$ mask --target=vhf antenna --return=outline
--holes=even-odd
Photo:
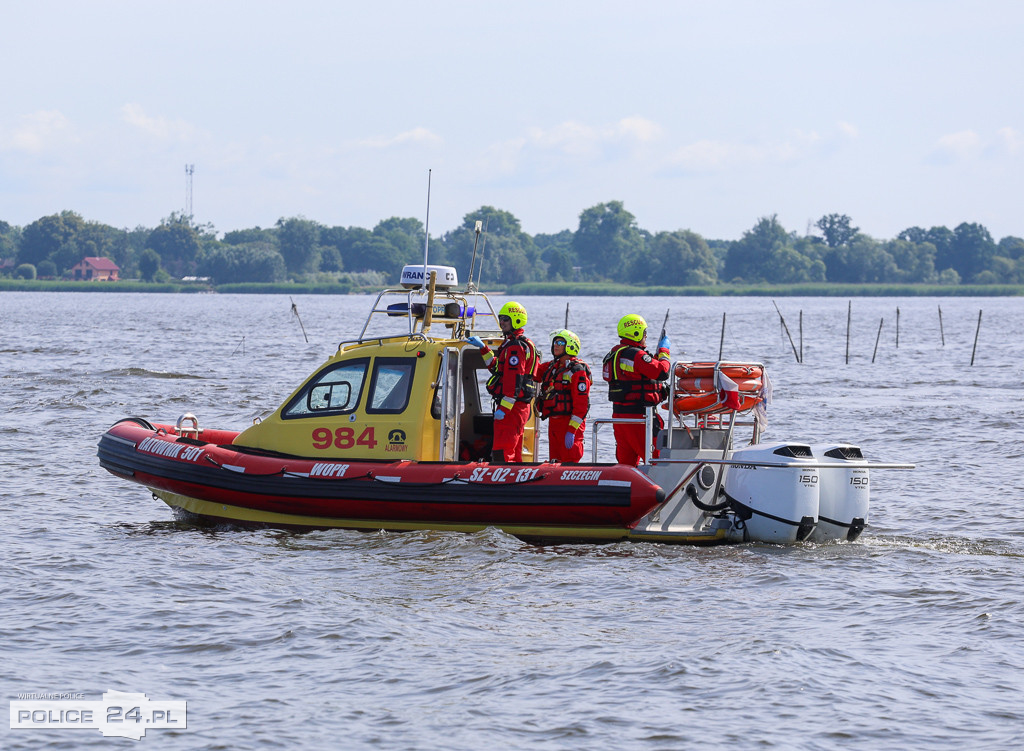
[[[478,219],[475,223],[475,234],[472,258],[468,277],[467,292],[471,292],[475,291],[475,285],[473,282],[473,276],[477,252],[477,248],[482,231],[483,222]]]
[[[428,169],[428,186],[426,211],[425,236],[423,270],[423,288],[425,292],[427,287],[428,263],[429,237],[429,220],[430,206],[431,176],[432,170]]]

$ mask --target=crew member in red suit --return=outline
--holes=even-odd
[[[603,363],[603,379],[609,383],[609,398],[613,406],[612,417],[643,418],[647,409],[653,409],[667,396],[670,365],[670,342],[667,336],[661,336],[656,357],[646,351],[647,324],[644,318],[634,313],[620,319],[617,329],[621,341],[605,356]],[[644,424],[613,424],[616,443],[616,458],[619,463],[636,466],[643,460],[645,441],[652,440],[652,459],[659,455],[656,445],[657,434],[665,423],[656,411],[654,417],[654,435],[647,437]]]
[[[551,361],[541,363],[537,371],[540,393],[537,399],[538,412],[542,419],[548,419],[549,452],[551,461],[567,463],[579,463],[584,453],[585,418],[589,409],[589,393],[592,382],[589,366],[578,357],[582,343],[573,332],[564,329],[552,333]]]
[[[526,309],[517,302],[511,301],[504,304],[499,311],[498,320],[505,339],[495,353],[477,336],[470,336],[466,341],[479,347],[485,363],[492,374],[487,383],[487,390],[495,400],[492,463],[521,463],[524,428],[530,415],[532,401],[538,392],[535,377],[538,360],[535,344],[523,334],[527,319]]]

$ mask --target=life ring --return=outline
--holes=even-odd
[[[704,415],[730,411],[745,412],[753,408],[761,401],[760,397],[742,393],[738,394],[737,406],[731,406],[727,403],[725,392],[711,392],[695,395],[681,395],[676,398],[673,407],[674,415],[689,414]]]
[[[675,375],[680,378],[713,378],[716,368],[725,375],[735,381],[751,379],[760,379],[763,375],[763,369],[760,365],[748,364],[705,362],[698,363],[677,363],[675,370]]]
[[[710,392],[697,395],[687,395],[679,396],[675,399],[674,406],[674,412],[676,415],[689,413],[701,413],[719,403],[718,392]]]
[[[677,391],[691,393],[697,393],[717,390],[715,386],[713,377],[689,377],[679,378],[676,385]],[[762,386],[762,380],[758,378],[733,379],[730,375],[730,379],[734,381],[741,392],[758,392]]]

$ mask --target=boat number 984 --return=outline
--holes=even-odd
[[[356,438],[355,431],[352,427],[339,427],[334,432],[324,426],[313,430],[311,435],[314,448],[321,450],[325,450],[333,446],[339,449],[348,449],[358,445],[367,447],[371,449],[375,448],[378,442],[374,437],[374,427],[366,427]]]

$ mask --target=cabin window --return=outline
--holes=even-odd
[[[321,372],[298,394],[289,403],[282,412],[283,418],[293,418],[350,413],[355,410],[359,402],[368,364],[368,358],[337,364]]]
[[[376,358],[373,370],[366,412],[371,413],[396,414],[404,411],[409,402],[416,359],[412,358]]]

